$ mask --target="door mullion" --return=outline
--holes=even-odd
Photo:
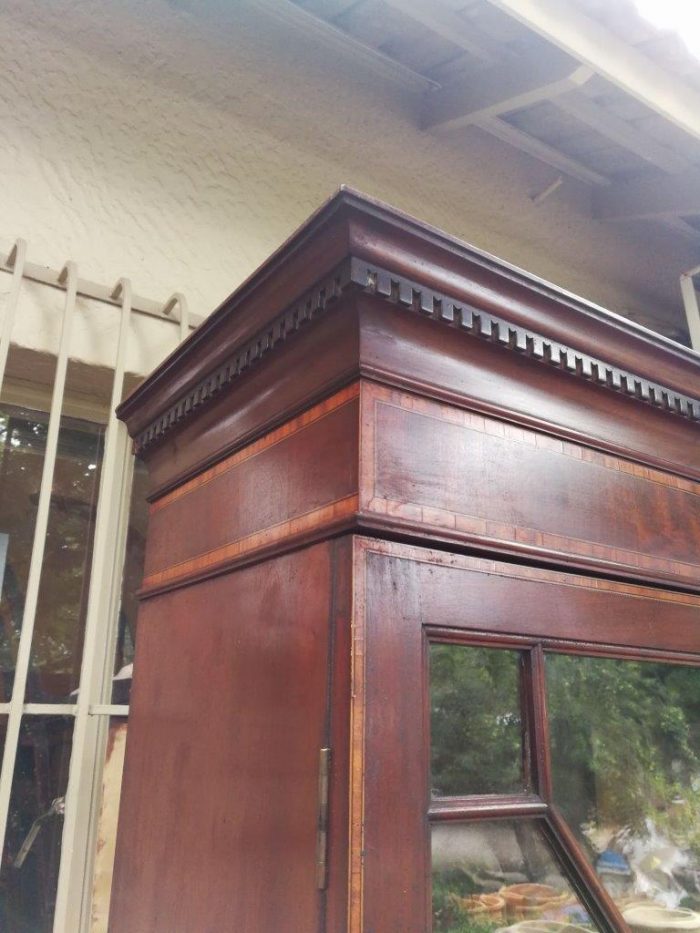
[[[612,933],[629,933],[629,929],[615,903],[603,884],[593,866],[579,845],[567,822],[553,804],[544,817],[545,832],[551,844],[577,893],[598,922],[602,930]]]
[[[523,655],[523,710],[528,743],[531,773],[535,792],[549,805],[552,801],[552,787],[550,741],[546,698],[545,661],[542,645],[538,644]]]

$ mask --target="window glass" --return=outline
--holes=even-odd
[[[537,821],[525,820],[520,822],[496,821],[434,824],[431,832],[433,933],[489,933],[507,928],[514,933],[540,933],[597,929],[560,869],[542,835]]]
[[[71,702],[78,686],[89,582],[91,553],[102,451],[103,430],[101,426],[63,417],[61,424],[36,615],[26,699],[30,702]],[[5,407],[0,410],[0,574],[2,580],[0,619],[4,637],[0,639],[0,689],[4,700],[9,699],[12,687],[17,649],[25,602],[33,538],[47,435],[47,416],[42,413]]]
[[[523,771],[523,744],[520,708],[519,654],[512,651],[447,644],[430,644],[431,755],[431,783],[433,796],[446,796],[524,792],[527,784]]]
[[[652,922],[649,905],[655,913],[679,909],[700,910],[700,669],[667,664],[556,655],[549,655],[546,664],[554,797],[590,859],[631,926],[668,926],[675,915],[670,912]],[[692,915],[689,928],[700,930],[700,915]]]
[[[25,716],[21,725],[13,782],[5,846],[0,873],[0,930],[16,933],[52,933],[63,824],[63,800],[66,791],[72,739],[73,721],[71,717],[55,716]]]

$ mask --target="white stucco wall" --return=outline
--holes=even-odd
[[[685,240],[667,232],[623,230],[590,220],[587,187],[572,180],[537,208],[529,198],[556,177],[556,172],[473,129],[455,137],[439,137],[416,129],[417,94],[378,74],[354,57],[323,46],[314,36],[290,29],[248,0],[7,0],[0,7],[3,78],[0,87],[2,210],[0,214],[0,248],[22,235],[30,242],[30,259],[60,267],[67,257],[78,261],[81,276],[108,283],[125,273],[147,297],[165,299],[175,288],[186,292],[193,312],[207,314],[341,182],[352,184],[592,300],[645,322],[681,320],[677,273],[699,259]],[[48,315],[28,310],[15,336],[26,345],[50,344]],[[101,359],[99,328],[81,341],[78,356]],[[153,355],[144,336],[143,355],[148,361]]]

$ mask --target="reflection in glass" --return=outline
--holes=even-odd
[[[33,702],[70,702],[72,693],[78,685],[88,588],[92,540],[102,452],[102,427],[90,423],[62,417],[52,493],[26,700]],[[25,599],[47,433],[47,415],[4,406],[0,411],[0,562],[2,566],[2,598],[0,602],[0,697],[6,701],[10,696]]]
[[[132,668],[135,650],[138,606],[136,595],[143,578],[146,536],[148,519],[148,505],[146,499],[148,488],[148,475],[144,463],[137,459],[134,464],[134,468],[124,566],[123,573],[113,680],[112,702],[116,704],[129,704]]]
[[[109,721],[98,818],[97,823],[97,840],[92,888],[93,894],[91,912],[92,930],[107,930],[114,861],[122,779],[127,731],[127,719],[120,717],[112,717]]]
[[[26,716],[22,722],[11,796],[6,840],[0,873],[0,930],[16,933],[51,933],[59,865],[63,822],[63,800],[66,790],[72,738],[73,721],[71,717],[51,716]]]
[[[485,933],[506,928],[516,933],[575,932],[576,928],[591,930],[596,927],[558,866],[535,821],[526,820],[518,822],[499,821],[433,824],[431,837],[433,886],[432,895],[434,933]]]
[[[684,908],[700,911],[700,668],[645,662],[553,655],[547,657],[547,691],[551,736],[554,797],[608,889],[624,911],[634,912],[636,929],[640,907],[645,917],[651,903],[665,910]],[[695,914],[690,928],[700,930],[700,914]]]
[[[523,755],[518,653],[504,650],[447,644],[430,644],[431,749],[432,793],[437,796],[523,792],[526,784],[523,774]]]

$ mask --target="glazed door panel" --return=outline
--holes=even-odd
[[[601,761],[621,756],[614,744],[635,728],[636,705],[620,706],[631,725],[615,738],[615,711],[622,701],[609,686],[642,690],[647,719],[640,718],[645,747],[653,748],[657,717],[653,709],[659,678],[669,682],[666,671],[686,678],[674,690],[685,698],[687,716],[693,719],[700,699],[700,598],[360,538],[355,544],[356,606],[354,655],[352,773],[365,778],[353,796],[351,933],[422,933],[449,930],[449,909],[473,904],[464,887],[451,891],[454,872],[440,872],[464,844],[487,852],[510,852],[509,866],[490,866],[494,876],[484,890],[493,891],[494,878],[518,877],[546,895],[541,910],[557,917],[563,911],[595,931],[626,929],[621,913],[625,898],[611,896],[596,870],[597,863],[585,855],[572,788],[562,788],[563,774],[573,773],[579,760],[566,743],[566,696],[598,716],[597,742],[607,742]],[[450,680],[437,677],[446,652],[471,652],[471,669],[460,660],[464,688],[469,694],[461,722],[444,724],[439,710],[450,701]],[[496,892],[501,927],[524,915],[511,905],[516,893],[504,882]],[[607,796],[596,800],[601,814],[610,813],[611,787],[618,791],[625,781],[595,774],[595,763],[583,762]],[[448,749],[436,757],[435,743],[455,735],[462,736],[461,757]],[[556,734],[551,742],[547,699],[549,691]],[[491,666],[498,682],[477,681]],[[618,809],[621,821],[623,805],[637,799],[622,792]],[[666,792],[671,800],[673,769],[668,769]],[[522,865],[512,856],[517,844],[522,851]],[[437,859],[431,867],[431,835]],[[686,786],[692,788],[698,775],[689,775]],[[602,693],[585,693],[594,682]],[[431,725],[431,656],[433,721]],[[615,675],[615,664],[626,676]]]

